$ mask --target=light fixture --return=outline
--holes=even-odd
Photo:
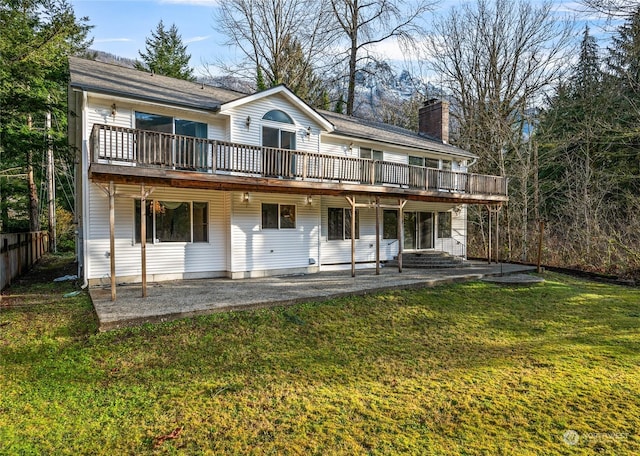
[[[462,207],[461,205],[456,205],[453,209],[453,213],[454,211],[455,215],[459,215],[462,209]]]
[[[249,202],[250,196],[249,192],[244,192],[244,194],[242,196],[242,202],[247,203]]]
[[[245,124],[247,128],[249,128],[251,123],[251,117],[249,116],[248,115],[245,121]]]
[[[115,103],[114,102],[111,106],[111,116],[115,119],[117,112],[117,107]]]
[[[307,130],[306,128],[306,136],[309,137],[311,136],[311,126],[308,126]]]
[[[312,205],[313,201],[313,199],[312,195],[307,195],[305,199],[305,204],[308,205]]]

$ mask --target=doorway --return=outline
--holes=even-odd
[[[404,250],[419,250],[432,249],[434,246],[434,214],[431,212],[404,212],[404,242],[403,246]]]

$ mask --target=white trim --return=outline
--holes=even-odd
[[[113,101],[125,103],[129,105],[134,106],[138,109],[142,105],[155,106],[171,110],[176,110],[188,112],[197,113],[201,115],[214,116],[217,114],[209,110],[186,107],[169,103],[156,102],[135,98],[134,96],[130,97],[106,94],[101,92],[82,91],[83,93],[88,94],[89,97],[98,99],[99,100]]]
[[[312,118],[328,132],[332,132],[336,129],[333,124],[317,112],[292,92],[285,85],[281,85],[259,92],[225,103],[221,104],[219,112],[222,114],[229,110],[245,104],[278,94],[282,94],[285,97],[307,115]]]

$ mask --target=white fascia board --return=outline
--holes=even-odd
[[[130,104],[140,108],[147,106],[152,107],[156,107],[206,115],[215,115],[216,113],[209,110],[198,109],[196,108],[173,104],[147,100],[133,97],[129,97],[118,95],[111,95],[107,93],[86,91],[82,92],[87,93],[89,98],[99,100],[110,102],[117,102]]]
[[[279,85],[272,88],[262,91],[222,104],[219,111],[221,113],[242,105],[248,103],[278,94],[280,94],[284,96],[298,108],[316,121],[325,131],[330,132],[334,131],[335,128],[333,124],[317,112],[285,86],[283,85]]]

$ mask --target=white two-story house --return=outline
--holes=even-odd
[[[376,267],[404,252],[436,250],[463,257],[466,251],[466,216],[468,204],[499,204],[507,200],[507,183],[505,178],[468,173],[468,167],[477,157],[447,143],[448,115],[446,104],[431,100],[420,111],[420,133],[325,111],[314,110],[283,85],[257,93],[245,94],[89,60],[70,58],[69,119],[69,142],[77,148],[77,206],[79,274],[91,284],[155,280],[220,277],[243,278],[290,273],[308,273],[337,268]]]

